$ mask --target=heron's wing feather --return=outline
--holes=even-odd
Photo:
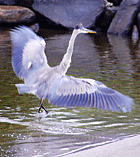
[[[66,76],[62,76],[62,77],[57,78],[54,82],[49,98],[49,102],[55,105],[60,106],[65,106],[67,107],[78,106],[99,108],[100,109],[109,111],[110,110],[120,112],[120,109],[124,112],[130,111],[134,103],[133,104],[133,99],[129,98],[129,97],[122,94],[116,91],[109,88],[100,82],[90,79],[82,79],[71,77]]]
[[[45,46],[45,42],[42,38],[37,36],[31,29],[25,26],[23,26],[13,30],[10,32],[11,36],[12,46],[12,62],[13,68],[17,76],[23,79],[31,72],[42,67],[43,66],[47,66],[47,60],[46,56],[44,52]]]

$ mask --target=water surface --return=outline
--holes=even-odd
[[[127,113],[120,113],[103,111],[91,108],[71,108],[57,107],[47,103],[47,99],[43,105],[49,110],[49,114],[47,116],[44,111],[38,115],[37,111],[39,106],[39,101],[35,96],[26,94],[22,95],[19,95],[14,84],[23,82],[17,78],[12,69],[11,60],[11,45],[9,31],[10,30],[0,29],[0,105],[0,156],[15,156],[19,157],[26,156],[36,157],[45,156],[49,157],[54,156],[61,156],[64,154],[71,152],[90,148],[123,138],[127,136],[132,136],[140,133],[140,55],[140,42],[137,40],[135,41],[130,38],[124,38],[111,35],[97,34],[93,35],[83,34],[79,35],[76,40],[72,60],[71,66],[67,74],[78,77],[92,78],[102,82],[108,86],[133,98],[136,104],[131,112]],[[50,65],[53,66],[58,65],[66,51],[68,43],[71,33],[67,32],[47,30],[42,29],[37,33],[44,38],[46,42],[46,54]]]

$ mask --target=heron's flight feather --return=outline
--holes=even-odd
[[[67,106],[65,107],[72,106],[82,106],[98,108],[100,109],[109,111],[110,110],[120,112],[121,109],[124,112],[130,111],[132,106],[134,105],[133,100],[127,96],[124,95],[116,91],[109,88],[103,84],[101,82],[90,79],[85,79],[77,78],[66,76],[60,76],[54,81],[50,94],[49,98],[48,98],[50,102],[51,103],[58,106]]]
[[[11,31],[12,50],[12,62],[13,68],[18,77],[22,79],[25,79],[29,74],[30,73],[44,66],[48,66],[46,56],[44,52],[45,46],[45,42],[43,38],[37,36],[32,30],[27,27],[23,26],[13,30],[14,31]]]

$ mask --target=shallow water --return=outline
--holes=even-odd
[[[133,98],[136,104],[131,112],[125,113],[108,112],[90,108],[67,108],[57,107],[47,103],[47,99],[43,105],[49,110],[49,114],[47,115],[43,112],[39,114],[37,112],[39,105],[39,100],[34,96],[26,94],[22,95],[19,95],[14,84],[22,81],[17,78],[12,69],[11,62],[11,45],[9,33],[9,30],[0,29],[0,34],[0,105],[0,156],[15,156],[20,157],[25,156],[38,157],[45,156],[49,157],[54,156],[61,156],[71,152],[83,150],[107,143],[128,136],[132,136],[140,133],[140,55],[140,43],[134,39],[115,36],[111,35],[97,34],[93,35],[83,34],[79,35],[76,40],[71,66],[68,72],[68,75],[72,75],[76,77],[83,77],[96,79],[104,83],[108,86]],[[58,65],[66,51],[68,43],[71,33],[60,31],[42,30],[37,33],[45,39],[47,44],[46,49],[46,54],[48,58],[48,61],[51,66]]]

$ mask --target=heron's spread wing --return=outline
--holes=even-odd
[[[100,82],[90,79],[80,79],[72,77],[66,76],[61,76],[55,80],[52,88],[50,94],[49,98],[49,102],[55,105],[60,106],[64,106],[69,107],[76,106],[91,107],[98,108],[100,109],[109,111],[110,110],[120,112],[120,109],[124,112],[130,111],[132,107],[134,104],[132,99],[116,91],[109,88]]]
[[[17,76],[23,79],[27,76],[28,76],[29,72],[33,72],[35,70],[47,65],[47,60],[46,56],[44,52],[45,46],[45,42],[42,38],[37,36],[31,29],[25,26],[21,26],[23,27],[20,27],[11,31],[10,34],[11,32],[12,50],[12,62],[13,68]]]

